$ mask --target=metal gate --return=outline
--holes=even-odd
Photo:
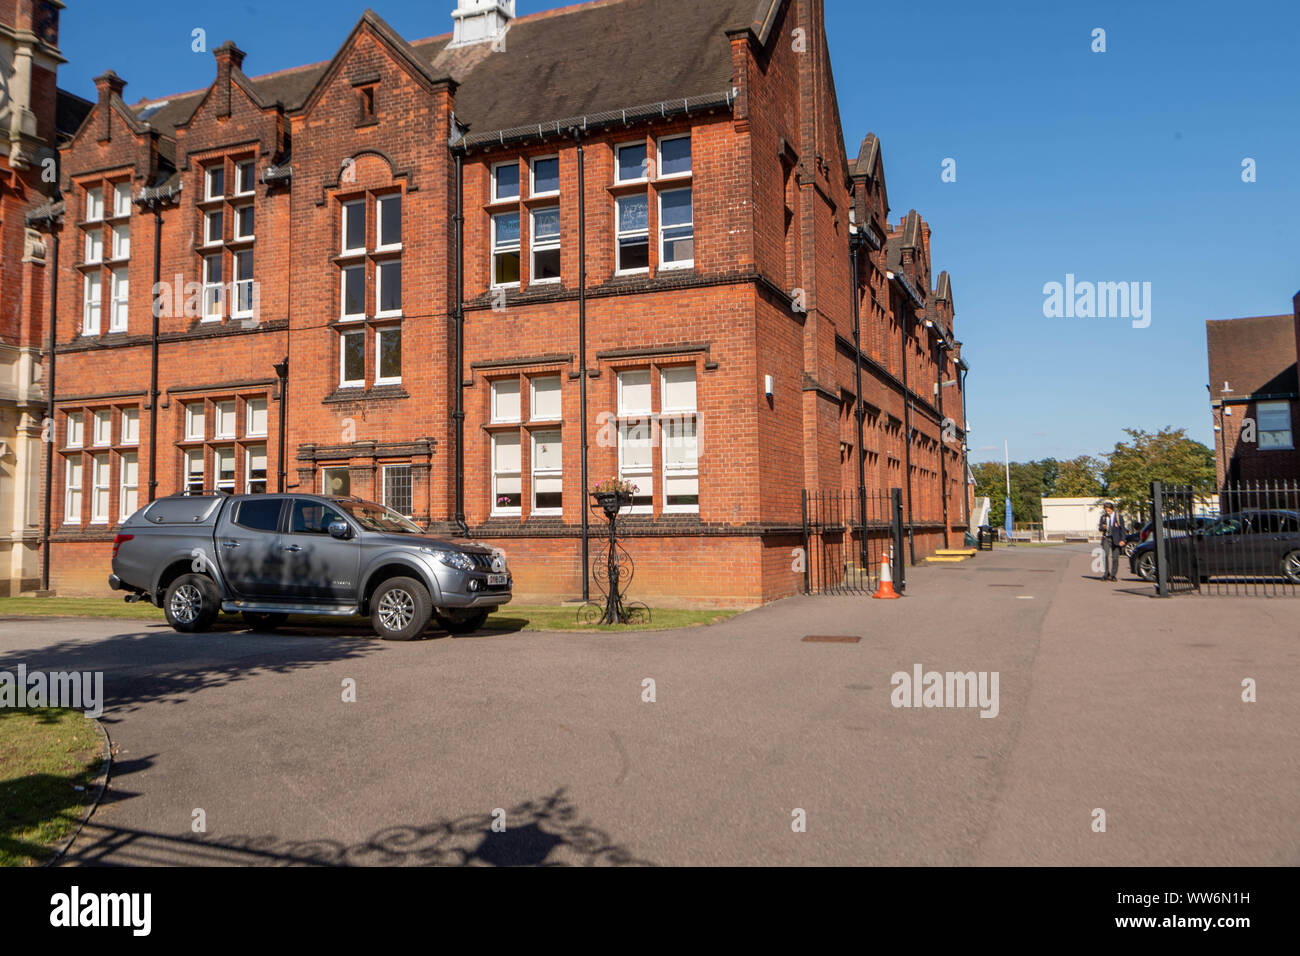
[[[808,491],[803,490],[803,532],[804,592],[808,594],[871,594],[878,588],[882,556],[892,555],[891,575],[895,589],[901,593],[904,589],[903,530],[901,490],[879,491]]]
[[[1151,486],[1150,540],[1139,545],[1133,556],[1135,571],[1155,585],[1158,596],[1192,592],[1220,596],[1300,596],[1300,483],[1292,481],[1232,483],[1208,492],[1154,482]]]

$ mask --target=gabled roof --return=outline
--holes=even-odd
[[[456,97],[457,120],[479,134],[640,105],[699,97],[731,89],[733,69],[728,31],[753,29],[762,41],[762,30],[770,30],[781,0],[596,0],[514,19],[505,37],[505,52],[496,52],[486,43],[450,49],[451,32],[407,43],[373,11],[367,10],[352,32],[367,22],[428,80],[449,76],[460,85]],[[328,61],[245,79],[265,104],[281,104],[289,112],[303,107],[339,56]],[[147,120],[153,128],[169,136],[188,119],[206,94],[206,89],[136,103],[134,113],[165,101]]]

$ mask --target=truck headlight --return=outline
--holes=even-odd
[[[462,552],[452,551],[440,551],[428,548],[420,549],[432,554],[443,564],[462,571],[470,571],[474,569],[474,563],[468,555]]]

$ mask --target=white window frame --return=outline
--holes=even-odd
[[[559,284],[562,280],[562,275],[548,278],[537,278],[536,257],[537,252],[561,251],[562,229],[554,239],[548,239],[542,242],[538,242],[536,228],[537,212],[554,210],[558,216],[560,207],[547,205],[539,208],[530,210],[530,233],[529,281],[531,285],[543,284],[541,285]]]
[[[246,399],[245,404],[245,437],[263,437],[268,434],[269,412],[269,403],[266,397],[257,396]],[[254,410],[260,407],[263,421],[260,429],[256,428]]]
[[[233,439],[236,435],[236,401],[232,399],[218,401],[213,403],[214,418],[213,439]],[[223,430],[223,418],[229,418],[229,430]]]
[[[66,414],[65,437],[65,448],[82,448],[84,441],[84,412],[80,409]]]
[[[254,159],[235,162],[235,190],[234,195],[242,196],[255,194],[256,186],[256,163]],[[245,180],[242,184],[248,188],[241,189],[241,179]],[[248,175],[244,176],[244,169],[248,169]]]
[[[341,202],[340,227],[340,256],[352,256],[366,254],[366,232],[364,219],[367,201],[363,198],[349,200]],[[360,246],[348,247],[347,243],[349,222],[355,210],[359,210],[363,218],[362,229],[362,241]]]
[[[396,200],[401,210],[403,204],[403,194],[398,192],[374,196],[374,202],[376,229],[376,252],[386,252],[402,250],[402,213],[399,213],[398,230],[398,239],[396,243],[383,244],[382,239],[382,232],[383,222],[382,207],[384,203]]]
[[[225,166],[224,161],[203,168],[204,185],[204,200],[214,200],[224,198],[224,176]],[[214,173],[221,173],[221,192],[213,192]]]
[[[205,449],[201,447],[186,450],[183,455],[183,463],[182,486],[186,493],[200,493],[205,490],[206,474]],[[191,480],[197,474],[197,488],[191,489]],[[192,467],[193,462],[198,462],[198,469],[196,473]]]
[[[661,452],[663,491],[662,513],[699,513],[699,424],[698,413],[693,411],[678,411],[673,413],[665,412],[658,418]],[[692,421],[695,432],[695,467],[673,467],[669,465],[669,457],[667,453],[668,439],[665,434],[664,419],[668,419],[678,422]],[[695,478],[697,485],[697,501],[694,505],[668,504],[669,477],[678,478]]]
[[[244,454],[245,494],[265,493],[269,485],[269,469],[268,446],[264,443],[245,445]],[[260,479],[253,479],[253,456],[259,449],[263,462],[263,468],[264,476]],[[255,481],[263,485],[262,492],[257,492],[252,489]]]
[[[87,264],[98,264],[103,262],[103,238],[101,225],[85,230],[85,244],[83,261]]]
[[[139,507],[139,463],[137,451],[120,454],[119,461],[119,520],[124,520],[130,517]],[[128,481],[128,463],[133,463],[136,470],[135,481]],[[129,498],[133,499],[129,508],[128,505]]]
[[[519,161],[515,160],[492,164],[490,175],[492,202],[501,202],[516,201],[522,198],[523,176],[517,176],[516,194],[511,196],[501,196],[498,191],[498,170],[513,166],[518,175]]]
[[[490,227],[491,233],[491,243],[490,278],[492,288],[519,288],[521,280],[502,283],[496,281],[497,272],[496,263],[498,255],[513,252],[520,256],[520,273],[522,277],[522,260],[521,235],[503,247],[497,240],[497,224],[499,220],[511,216],[521,220],[521,215],[517,209],[512,211],[495,214],[491,217]]]
[[[85,275],[83,282],[83,321],[82,336],[95,336],[100,335],[102,302],[102,274],[96,270]]]
[[[384,260],[379,260],[374,263],[375,281],[375,318],[399,317],[403,315],[400,303],[400,297],[401,286],[400,273],[403,261],[399,258]],[[384,266],[391,266],[396,265],[399,271],[399,307],[395,310],[380,310],[383,292],[383,278]]]
[[[530,486],[530,514],[541,515],[563,515],[563,506],[556,508],[542,508],[537,506],[538,478],[559,478],[561,483],[561,492],[563,487],[563,433],[561,429],[541,429],[535,432],[530,432],[531,447],[530,452],[532,471]],[[557,436],[557,441],[550,444],[559,444],[561,448],[561,467],[557,469],[541,469],[537,467],[539,436],[552,435]]]
[[[110,225],[110,257],[113,261],[130,259],[130,226],[129,222]]]
[[[207,248],[217,247],[223,244],[224,236],[224,216],[225,206],[203,211],[203,229],[201,246]],[[220,226],[217,231],[217,238],[211,238],[213,221],[220,219]]]
[[[107,454],[92,455],[92,488],[90,524],[108,524],[111,507],[111,457]],[[101,485],[101,475],[103,480]]]
[[[519,404],[522,397],[519,388],[519,379],[516,377],[499,379],[491,382],[490,393],[490,412],[489,421],[493,424],[520,424],[522,409],[512,418],[500,417],[498,413],[498,396],[501,392],[500,386],[505,384],[514,383],[516,390],[516,404]]]
[[[636,193],[631,195],[616,197],[614,203],[614,230],[615,274],[620,275],[648,274],[650,257],[649,194]],[[622,231],[619,205],[622,200],[644,198],[647,213],[645,229]],[[630,238],[638,238],[643,236],[645,240],[647,264],[643,266],[628,268],[623,268],[621,255],[622,247],[620,240],[625,237]]]
[[[85,221],[90,222],[98,222],[104,219],[104,195],[102,186],[86,188],[85,197]]]
[[[366,267],[364,259],[356,262],[346,263],[340,269],[340,321],[350,322],[363,321],[368,317],[365,310],[366,298]],[[354,270],[360,270],[361,276],[361,311],[356,313],[347,313],[347,275]]]
[[[366,336],[365,329],[341,333],[339,337],[340,341],[339,387],[348,388],[365,387],[365,354]],[[347,340],[353,336],[361,338],[363,348],[362,355],[362,373],[360,379],[346,379]]]
[[[117,218],[130,215],[131,209],[131,186],[129,182],[118,182],[113,184],[113,217]]]
[[[1290,401],[1271,401],[1256,403],[1257,447],[1262,451],[1288,451],[1294,449],[1294,438],[1291,405]],[[1285,431],[1286,439],[1285,444],[1274,444],[1264,445],[1263,438],[1265,433],[1264,424],[1264,411],[1277,412],[1284,416],[1287,424],[1286,429],[1267,429],[1268,434],[1280,433]]]
[[[212,488],[234,494],[237,486],[237,459],[236,448],[233,444],[213,447],[214,482]],[[228,459],[230,467],[230,478],[226,479],[221,478],[223,457]]]
[[[129,276],[128,271],[124,266],[110,271],[110,296],[108,332],[125,332],[128,327],[129,293]]]
[[[255,278],[239,279],[239,263],[245,259],[251,260],[254,254],[251,248],[233,250],[231,257],[232,274],[231,285],[233,292],[233,298],[231,304],[231,316],[237,318],[246,318],[252,316],[256,312],[257,300]],[[241,308],[240,303],[244,297],[243,292],[247,285],[248,308]]]
[[[135,406],[122,408],[119,430],[120,434],[119,444],[126,446],[139,446],[139,417],[140,409]],[[128,429],[128,422],[133,423],[132,427]]]
[[[206,425],[206,410],[204,401],[188,402],[184,407],[184,435],[186,441],[201,441],[205,439]]]
[[[255,204],[251,202],[246,202],[231,207],[232,219],[232,241],[239,242],[254,241],[256,232],[256,211]],[[241,221],[240,214],[247,210],[253,213],[253,231],[245,234],[241,232]]]
[[[646,160],[650,158],[649,148],[644,138],[643,139],[614,144],[614,175],[616,185],[622,185],[640,183],[646,183],[650,181]],[[621,178],[620,173],[621,169],[620,154],[623,149],[640,147],[645,154],[641,167],[640,174],[634,178]]]
[[[682,188],[659,191],[657,199],[658,205],[658,231],[659,235],[658,250],[658,267],[659,271],[677,269],[689,269],[694,267],[694,255],[688,260],[667,261],[665,254],[665,233],[670,229],[681,229],[681,225],[665,226],[663,214],[663,201],[666,196],[682,192],[687,192],[691,194],[691,238],[693,246],[695,237],[694,224],[693,186],[687,186]]]
[[[84,477],[84,461],[80,454],[65,458],[65,491],[63,524],[82,525],[82,516]],[[73,479],[74,472],[76,476],[75,485]],[[76,501],[75,507],[73,503],[74,494]]]
[[[224,285],[222,281],[213,282],[211,275],[212,261],[216,260],[217,266],[222,272],[222,278],[224,278],[224,263],[221,252],[215,254],[203,256],[201,265],[203,278],[202,291],[202,312],[201,321],[207,322],[220,321],[224,318],[225,309],[224,294]]]
[[[551,160],[555,160],[557,165],[557,183],[560,178],[560,158],[558,153],[533,157],[529,161],[529,199],[557,196],[560,196],[560,188],[543,192],[537,192],[536,187],[536,165],[540,162]]]
[[[522,514],[522,442],[519,430],[510,430],[492,434],[490,444],[491,464],[491,514],[495,516],[516,516]],[[520,449],[520,472],[499,472],[497,466],[497,445],[503,440],[512,440]],[[502,478],[516,477],[520,484],[520,506],[498,505],[499,494],[498,481]]]
[[[656,144],[656,180],[665,180],[685,179],[693,176],[693,142],[691,156],[691,170],[684,173],[676,173],[665,175],[663,171],[663,143],[683,139],[690,140],[692,136],[691,132],[682,134],[675,134],[659,137]]]
[[[376,376],[375,385],[389,385],[400,384],[402,380],[399,361],[399,368],[397,376],[382,376],[381,371],[382,349],[382,340],[385,336],[396,335],[400,339],[402,332],[401,325],[384,327],[375,329],[375,336]]]
[[[562,375],[542,375],[529,378],[530,400],[530,422],[550,422],[563,420],[563,412]],[[555,382],[557,386],[556,390],[556,397],[560,404],[560,414],[553,417],[542,418],[537,415],[537,386],[539,382]]]
[[[652,370],[648,368],[620,371],[617,377],[618,438],[618,473],[620,478],[633,481],[640,488],[637,497],[647,496],[650,500],[648,504],[629,506],[629,514],[653,514],[654,488],[654,418],[653,413]],[[651,460],[645,465],[631,470],[626,466],[624,452],[628,442],[627,431],[629,422],[644,423],[649,432],[648,439]],[[643,407],[630,407],[625,399],[625,381],[632,375],[645,377],[647,404]]]
[[[111,445],[112,427],[112,414],[111,409],[97,409],[92,412],[92,447],[103,447]]]
[[[408,518],[412,517],[414,512],[414,497],[413,472],[410,463],[401,462],[382,466],[381,501],[384,507],[394,510]],[[389,484],[389,472],[394,469],[406,469],[411,495],[411,510],[407,512],[400,511],[391,505],[388,498]]]

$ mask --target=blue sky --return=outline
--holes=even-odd
[[[933,266],[952,275],[957,333],[968,361],[972,460],[1000,459],[1004,437],[1015,460],[1110,451],[1125,428],[1185,427],[1192,436],[1211,445],[1204,320],[1289,312],[1300,278],[1300,4],[1283,0],[1234,5],[1199,0],[1104,2],[933,2],[914,4],[827,0],[828,31],[845,136],[851,154],[869,130],[881,138],[894,221],[914,207],[931,223]],[[330,58],[367,1],[238,2],[187,9],[140,0],[70,0],[63,17],[61,87],[93,99],[92,77],[110,66],[128,81],[127,102],[204,87],[214,76],[211,54],[191,52],[191,30],[205,28],[209,49],[230,38],[249,54],[244,67],[253,75]],[[1150,325],[1136,329],[1128,318],[1045,318],[1043,286],[1069,274],[1078,281],[1151,283]],[[404,37],[414,39],[448,31],[453,0],[368,0]],[[545,0],[518,0],[520,14],[566,5]],[[1241,181],[1244,158],[1256,160],[1256,182]],[[956,182],[941,181],[942,163],[956,160]],[[1095,28],[1105,29],[1106,52],[1092,52]]]

